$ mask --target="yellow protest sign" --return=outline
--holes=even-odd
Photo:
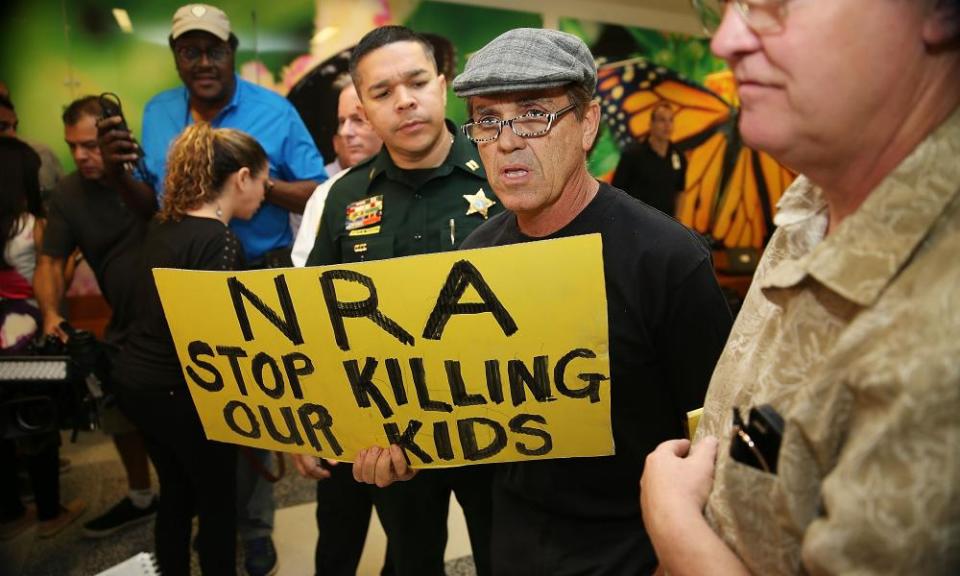
[[[400,443],[414,467],[443,467],[474,463],[612,454],[607,317],[600,235],[593,235],[508,246],[315,268],[222,272],[155,269],[154,275],[185,377],[208,439],[351,461],[361,448]]]

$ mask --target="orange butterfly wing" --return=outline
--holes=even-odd
[[[604,113],[621,145],[645,138],[649,130],[650,112],[654,105],[663,100],[670,102],[675,111],[674,126],[674,139],[681,142],[700,133],[705,129],[720,124],[729,118],[731,110],[729,105],[713,93],[685,82],[669,69],[662,67],[653,67],[643,60],[632,60],[622,63],[601,67],[598,73],[598,91],[601,96]]]
[[[738,111],[710,90],[687,81],[671,70],[653,66],[640,58],[601,67],[598,73],[598,91],[606,120],[621,148],[635,140],[643,140],[649,131],[650,110],[660,101],[668,101],[674,111],[674,140],[678,148],[685,151],[688,161],[686,186],[680,201],[677,217],[684,224],[704,234],[708,234],[727,247],[762,247],[770,233],[776,203],[795,175],[767,154],[743,146],[736,128]]]

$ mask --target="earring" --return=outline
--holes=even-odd
[[[217,203],[217,205],[215,213],[218,218],[222,218],[223,214],[222,210],[220,207],[219,203]]]

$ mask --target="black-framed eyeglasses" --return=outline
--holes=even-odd
[[[789,0],[691,0],[691,4],[696,12],[707,35],[712,36],[719,27],[723,19],[727,4],[732,3],[738,14],[752,31],[758,34],[773,34],[781,32],[786,14],[786,6]]]
[[[222,45],[217,45],[204,49],[194,46],[181,46],[176,48],[175,52],[178,59],[185,63],[192,64],[198,62],[205,53],[209,62],[220,63],[226,60],[230,53],[229,47]]]
[[[18,121],[10,122],[4,121],[0,121],[0,133],[10,131],[11,129],[15,132],[18,128]]]
[[[508,125],[517,136],[528,138],[543,136],[550,132],[555,121],[568,112],[576,107],[575,103],[569,105],[553,113],[548,113],[537,111],[531,111],[525,114],[511,119],[503,120],[492,117],[485,117],[476,122],[465,123],[461,128],[466,137],[475,143],[495,141],[499,136],[504,125]]]

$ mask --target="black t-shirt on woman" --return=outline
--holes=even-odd
[[[152,274],[153,268],[171,268],[197,270],[232,270],[240,268],[243,260],[242,247],[236,235],[224,224],[218,220],[209,218],[186,216],[181,221],[156,222],[148,233],[143,250],[143,262],[139,270],[138,295],[140,310],[130,330],[128,341],[116,368],[116,377],[127,387],[142,389],[180,388],[185,385],[175,348]]]

